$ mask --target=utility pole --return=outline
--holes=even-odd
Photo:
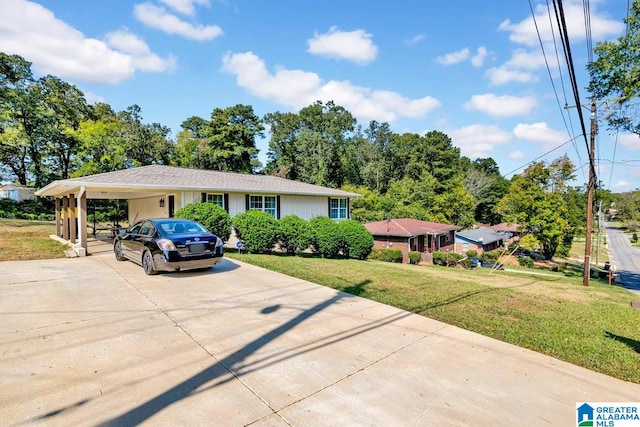
[[[594,98],[591,103],[590,143],[589,152],[589,175],[587,195],[587,217],[586,226],[584,266],[583,275],[583,286],[589,286],[590,274],[591,243],[593,224],[593,205],[594,191],[596,183],[595,166],[595,139],[597,130],[596,115],[596,102]]]

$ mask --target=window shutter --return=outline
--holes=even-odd
[[[224,203],[224,208],[228,214],[229,212],[229,195],[228,193],[224,193],[223,197]]]
[[[280,195],[276,196],[276,218],[279,219],[280,219],[281,215],[280,202]]]
[[[249,210],[250,202],[250,198],[249,194],[246,194],[245,199],[245,210],[247,211]]]
[[[350,198],[347,198],[347,219],[350,219]]]
[[[328,208],[327,215],[330,219],[331,217],[331,199],[329,196],[328,201]]]
[[[201,194],[201,202],[204,203],[207,201],[206,194],[207,193],[203,192]]]

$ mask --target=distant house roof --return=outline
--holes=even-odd
[[[489,228],[482,227],[477,229],[462,231],[456,233],[456,238],[461,238],[468,241],[479,244],[484,245],[490,244],[504,239],[504,236]]]
[[[359,194],[267,175],[256,175],[184,168],[160,165],[151,165],[134,168],[63,180],[54,181],[35,193],[39,196],[53,196],[72,193],[85,187],[89,198],[128,198],[135,192],[139,198],[142,193],[166,192],[172,190],[187,191],[228,192],[303,195],[340,197],[359,197]]]
[[[487,227],[491,229],[498,232],[504,232],[517,233],[521,231],[520,229],[520,225],[516,224],[514,224],[500,223],[489,227]]]
[[[452,225],[430,222],[413,219],[404,218],[402,219],[392,219],[369,223],[364,225],[374,236],[385,236],[412,237],[422,235],[434,235],[447,234],[448,232],[458,230],[460,227]]]

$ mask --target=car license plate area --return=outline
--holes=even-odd
[[[188,245],[188,249],[189,253],[193,254],[196,253],[200,253],[205,252],[206,248],[206,245],[203,243],[199,243],[195,244],[192,244]]]

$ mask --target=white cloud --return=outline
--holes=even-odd
[[[3,0],[3,8],[0,17],[0,51],[10,54],[17,54],[32,62],[34,71],[39,74],[52,74],[64,79],[87,82],[113,84],[132,78],[136,71],[158,72],[173,68],[175,64],[175,57],[162,58],[151,52],[147,45],[136,36],[123,30],[113,33],[104,41],[87,37],[79,31],[60,20],[49,10],[38,4],[24,0]]]
[[[512,52],[512,56],[510,60],[505,63],[505,66],[512,68],[535,70],[545,66],[545,61],[544,56],[540,50],[529,51],[522,49],[517,49]]]
[[[462,50],[445,54],[436,58],[434,61],[442,65],[453,65],[464,61],[468,59],[471,51],[467,48],[462,49]]]
[[[516,160],[521,159],[525,157],[525,154],[521,151],[518,150],[511,152],[508,154],[508,158],[511,160]]]
[[[425,39],[425,34],[423,33],[421,33],[416,35],[410,39],[406,41],[406,44],[410,45],[414,45],[420,42]]]
[[[535,12],[535,24],[531,16],[517,23],[513,23],[508,19],[500,24],[499,29],[510,33],[509,38],[512,42],[529,46],[536,46],[540,44],[536,27],[536,23],[540,32],[540,36],[545,44],[553,41],[553,37],[546,4],[537,4]],[[625,27],[623,23],[609,18],[598,13],[595,6],[597,2],[592,2],[590,21],[592,38],[597,41],[606,39],[622,33]],[[581,1],[574,0],[564,3],[564,12],[568,34],[570,40],[584,40],[585,36],[584,25],[584,7]],[[555,19],[553,19],[554,24],[555,28]],[[558,33],[556,28],[555,33]]]
[[[195,4],[206,6],[210,6],[210,0],[158,0],[162,3],[174,10],[185,15],[190,16],[195,16]]]
[[[510,68],[507,66],[503,65],[498,67],[492,67],[484,74],[489,80],[491,85],[496,86],[502,85],[513,82],[524,83],[538,82],[538,77],[528,72]]]
[[[473,66],[477,67],[481,67],[489,53],[489,51],[484,47],[482,46],[477,49],[476,55],[475,55],[471,58],[471,62]]]
[[[345,31],[341,31],[333,25],[326,34],[319,34],[315,33],[313,38],[307,40],[308,44],[308,52],[315,55],[331,58],[341,59],[345,59],[361,65],[367,64],[372,61],[377,57],[378,49],[371,39],[372,35],[363,30]]]
[[[176,16],[168,12],[162,7],[157,6],[150,3],[142,3],[134,5],[134,15],[137,20],[150,27],[164,32],[168,34],[178,35],[188,39],[203,41],[211,40],[223,34],[222,30],[219,26],[211,25],[193,24],[182,20]]]
[[[532,96],[526,96],[522,97],[505,95],[499,96],[490,93],[479,95],[473,95],[470,100],[464,104],[465,109],[483,112],[493,117],[509,117],[529,114],[534,107],[538,104],[536,97]]]
[[[564,143],[569,139],[566,133],[551,129],[546,122],[536,122],[538,123],[526,124],[518,124],[513,131],[514,135],[519,139],[541,144],[545,147],[551,147],[560,145]]]
[[[622,192],[628,191],[632,189],[632,184],[629,182],[625,180],[621,180],[612,185],[612,188],[616,189],[617,191]]]
[[[489,157],[494,148],[498,145],[502,145],[508,143],[512,138],[510,133],[502,130],[495,126],[479,125],[477,124],[457,129],[449,130],[446,132],[451,138],[454,145],[460,148],[461,154],[473,159]]]
[[[622,146],[628,149],[636,151],[636,150],[640,150],[640,137],[635,134],[622,134],[618,136],[618,143]]]
[[[343,106],[360,119],[392,122],[401,117],[420,118],[440,106],[440,102],[429,96],[417,99],[409,99],[395,92],[371,89],[354,85],[348,81],[324,81],[315,73],[298,70],[279,69],[273,74],[267,70],[264,61],[252,52],[236,53],[226,53],[222,60],[222,71],[235,75],[237,84],[259,98],[266,99],[294,109],[299,109],[309,105],[317,100],[328,101],[332,100],[337,104]]]
[[[88,91],[83,91],[83,93],[88,104],[92,105],[105,102],[105,98],[92,92]]]

